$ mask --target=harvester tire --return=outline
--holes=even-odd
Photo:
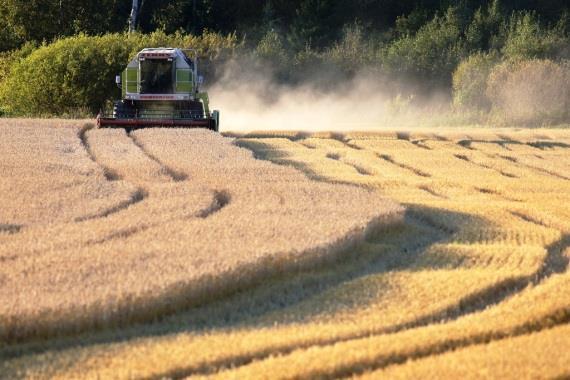
[[[219,127],[220,115],[219,111],[215,110],[212,112],[210,125],[211,125],[210,129],[216,132],[219,132]]]

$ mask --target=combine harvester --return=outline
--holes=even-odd
[[[116,77],[116,82],[122,92],[122,99],[114,102],[113,112],[103,112],[98,115],[97,122],[98,127],[138,128],[143,127],[184,127],[205,128],[215,131],[219,131],[219,111],[210,112],[207,92],[200,92],[199,88],[203,81],[203,77],[198,75],[198,55],[193,49],[167,48],[145,48],[137,54],[122,73]]]

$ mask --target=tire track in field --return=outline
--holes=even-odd
[[[473,187],[474,190],[482,194],[495,196],[503,200],[511,202],[522,202],[522,200],[508,196],[499,191],[492,189],[481,187]]]
[[[443,354],[458,349],[480,344],[484,344],[543,331],[557,326],[570,323],[570,309],[563,308],[553,312],[539,320],[527,322],[507,331],[492,331],[461,339],[452,338],[427,347],[407,355],[396,355],[368,364],[358,363],[347,368],[340,368],[332,373],[320,374],[332,378],[338,378],[357,375],[385,368],[391,365],[402,364],[410,360],[415,360]],[[565,234],[557,241],[550,245],[547,250],[547,255],[540,269],[535,275],[527,276],[528,280],[515,289],[510,289],[504,299],[517,293],[524,289],[529,285],[537,286],[553,274],[567,272],[569,261],[563,252],[570,247],[570,234]],[[494,305],[490,304],[484,308]]]
[[[102,212],[80,217],[74,219],[75,222],[81,222],[95,219],[100,218],[104,218],[112,214],[122,211],[135,204],[141,202],[146,198],[147,198],[148,194],[143,188],[138,188],[133,192],[132,192],[128,200],[123,201],[112,207],[102,211]]]
[[[405,169],[418,176],[426,178],[430,178],[431,176],[432,175],[421,170],[406,164],[396,161],[392,156],[385,154],[377,154],[376,156],[380,159],[387,162],[399,167]]]
[[[90,240],[84,243],[85,246],[90,246],[107,243],[112,240],[119,239],[124,239],[134,235],[159,226],[163,223],[170,222],[181,218],[175,217],[164,220],[160,223],[151,223],[120,229],[99,239]],[[181,219],[198,218],[205,219],[220,211],[222,209],[229,203],[231,198],[228,192],[224,191],[214,191],[214,197],[210,206],[200,211],[194,215]]]
[[[23,227],[23,225],[17,224],[6,224],[0,223],[0,234],[4,233],[7,234],[14,234],[20,232]]]
[[[200,218],[207,218],[218,212],[229,204],[231,200],[231,196],[229,192],[224,190],[220,191],[215,190],[214,193],[214,200],[211,206],[201,212],[197,216]]]
[[[570,144],[564,143],[565,142],[551,141],[535,141],[537,142],[532,142],[526,143],[526,145],[542,150],[546,150],[546,148],[561,148],[566,149],[570,148]]]
[[[334,339],[304,346],[295,346],[286,351],[272,352],[262,357],[254,358],[241,365],[246,365],[258,360],[263,360],[276,355],[283,356],[299,350],[331,346],[341,343],[345,343],[373,337],[403,332],[407,330],[425,327],[435,324],[451,322],[469,314],[485,310],[486,308],[497,304],[527,287],[528,283],[527,278],[516,278],[507,280],[479,292],[473,293],[461,299],[458,303],[432,315],[425,316],[413,322],[398,325],[371,333],[368,332],[346,338]],[[441,344],[442,348],[435,351],[431,348],[424,353],[407,355],[394,359],[385,362],[383,366],[375,367],[375,366],[363,368],[363,372],[369,370],[376,370],[385,366],[423,357],[430,356],[481,342],[478,338],[461,342],[446,341]],[[220,370],[225,367],[238,367],[235,362],[226,363],[219,366],[216,371]],[[341,371],[340,377],[359,373],[350,371]],[[522,334],[537,331],[541,329],[523,330]],[[559,322],[564,323],[570,319],[570,315]],[[483,337],[485,343],[495,339]],[[553,316],[547,319],[558,317],[556,312]],[[497,291],[502,293],[497,297]],[[322,375],[327,376],[332,375],[327,373]],[[331,376],[337,377],[336,373]],[[511,335],[505,333],[506,337]],[[191,373],[191,375],[202,373]],[[361,367],[360,363],[356,366]]]
[[[423,142],[430,140],[428,139],[419,139],[421,140],[417,140],[409,141],[417,147],[426,150],[434,150]]]
[[[506,172],[495,168],[491,166],[479,163],[472,160],[472,159],[465,155],[459,154],[453,154],[456,158],[472,164],[479,167],[493,171],[505,177],[510,178],[519,178],[519,177],[511,173]]]
[[[188,174],[173,168],[167,165],[149,151],[139,139],[135,135],[132,131],[127,132],[127,134],[132,141],[140,150],[140,151],[152,161],[157,163],[161,167],[162,171],[168,175],[174,182],[182,182],[188,180],[189,176]],[[231,196],[228,190],[222,190],[210,189],[213,193],[213,200],[211,205],[207,208],[199,212],[196,217],[204,219],[209,217],[218,212],[225,207],[231,202]]]
[[[80,138],[91,159],[101,167],[103,168],[105,173],[113,173],[111,177],[114,180],[123,180],[133,183],[137,183],[137,190],[132,193],[130,199],[100,213],[99,213],[78,218],[74,221],[79,222],[105,217],[125,209],[134,204],[141,202],[146,199],[153,196],[152,185],[146,183],[143,179],[139,179],[128,174],[121,174],[118,170],[111,168],[97,160],[96,156],[88,141],[87,134],[94,127],[86,125],[80,132]],[[142,143],[136,137],[132,131],[126,131],[126,135],[135,147],[146,157],[151,161],[156,163],[159,167],[161,172],[171,181],[178,182],[186,181],[189,176],[185,173],[174,169],[165,164],[147,150]],[[95,245],[104,243],[110,240],[126,238],[149,229],[160,225],[160,223],[150,223],[132,227],[121,229],[101,238],[86,242],[85,245]],[[231,197],[227,191],[213,191],[213,198],[210,206],[200,211],[191,217],[206,218],[217,212],[226,206],[230,201]],[[177,218],[170,218],[166,221],[171,221]],[[126,160],[130,156],[126,154]]]
[[[97,134],[90,134],[89,138],[87,133],[96,130],[93,125],[87,124],[80,129],[78,135],[82,145],[86,151],[91,160],[104,170],[106,180],[112,181],[141,182],[129,175],[123,175],[117,170],[107,166],[97,159],[95,152],[88,140],[96,138]],[[82,216],[74,219],[74,222],[84,222],[106,217],[124,210],[135,204],[142,202],[152,196],[152,191],[145,186],[140,185],[131,194],[129,199],[98,213]],[[82,242],[77,242],[69,246],[53,246],[58,249],[65,249],[70,247],[83,245],[90,246],[102,244],[111,240],[119,239],[123,239],[145,231],[151,228],[159,226],[162,223],[146,223],[132,227],[120,228],[113,232],[103,237]],[[212,201],[209,206],[187,218],[206,218],[217,212],[223,208],[229,203],[231,198],[226,191],[214,191]],[[171,169],[157,160],[136,142],[135,137],[129,134],[129,138],[141,153],[156,163],[161,167],[161,171],[172,181],[177,182],[188,179],[187,175]],[[9,234],[19,232],[23,226],[0,225],[0,233],[4,232]],[[164,222],[169,222],[178,218],[167,218]]]
[[[542,266],[537,273],[533,281],[533,285],[537,285],[541,281],[550,276],[557,273],[564,273],[570,267],[570,257],[566,257],[564,253],[566,249],[570,248],[570,233],[563,233],[560,229],[538,220],[519,211],[510,210],[509,212],[514,216],[515,216],[526,222],[534,224],[540,227],[547,227],[559,231],[561,234],[561,238],[549,246],[547,250],[547,255]]]
[[[552,227],[544,222],[540,221],[535,218],[523,213],[523,212],[515,210],[510,210],[509,213],[514,216],[519,218],[526,222],[527,222],[535,224],[539,226],[556,229],[556,228]]]
[[[357,173],[363,176],[373,176],[374,172],[364,167],[364,166],[353,163],[346,160],[341,160],[344,164],[348,166],[353,168]]]
[[[570,177],[565,176],[554,171],[543,168],[528,164],[520,162],[517,158],[509,156],[497,154],[492,155],[486,154],[489,157],[494,158],[498,158],[507,161],[511,163],[528,169],[560,179],[570,181]]]
[[[185,181],[189,178],[187,174],[174,169],[161,162],[157,157],[150,153],[131,131],[126,134],[132,141],[142,152],[145,155],[152,161],[156,162],[169,177],[175,182]]]
[[[145,189],[141,187],[137,187],[135,191],[132,192],[128,200],[123,201],[118,204],[100,212],[95,214],[79,217],[73,220],[76,222],[80,222],[99,218],[103,218],[115,213],[119,212],[135,204],[143,201],[148,195]],[[109,181],[118,181],[123,179],[117,172],[98,161],[88,141],[87,132],[95,127],[91,124],[85,124],[79,131],[78,136],[90,159],[101,168],[105,177]]]
[[[439,193],[431,188],[430,186],[426,185],[421,185],[417,186],[417,188],[423,191],[428,193],[433,196],[440,199],[449,199],[448,197],[444,195]]]
[[[342,143],[345,146],[350,149],[357,150],[364,150],[361,147],[351,142],[351,140],[347,139],[345,135],[342,133],[331,133],[330,135],[330,139],[332,139]]]
[[[494,159],[499,159],[507,161],[518,166],[522,167],[557,178],[565,180],[570,180],[570,178],[554,171],[528,164],[520,162],[517,158],[502,154],[490,154],[485,152],[481,152],[488,157]],[[469,150],[480,151],[470,145],[473,143],[494,143],[499,145],[509,151],[513,151],[506,146],[508,144],[517,144],[530,146],[534,148],[544,150],[538,146],[543,146],[538,143],[521,143],[513,140],[507,141],[491,141],[469,140],[461,140],[457,142],[457,144]],[[567,148],[567,144],[562,143],[554,146]]]
[[[349,367],[341,367],[331,372],[312,373],[311,377],[319,377],[335,379],[350,377],[363,374],[374,371],[383,369],[389,366],[403,364],[409,361],[422,359],[440,355],[460,349],[478,345],[481,345],[540,332],[559,326],[564,325],[570,322],[570,311],[567,309],[561,309],[545,317],[543,321],[533,322],[520,325],[511,331],[485,333],[474,336],[459,339],[451,338],[435,344],[429,345],[409,354],[393,354],[378,358],[374,358],[374,362],[368,364],[360,362]]]
[[[80,140],[81,144],[86,151],[90,159],[99,166],[102,170],[105,177],[108,181],[117,181],[123,179],[117,172],[97,161],[92,149],[87,138],[87,132],[96,128],[91,124],[85,124],[79,131],[78,136]]]

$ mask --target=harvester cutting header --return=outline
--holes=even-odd
[[[198,74],[198,58],[196,52],[191,49],[167,48],[145,48],[133,58],[121,75],[117,75],[116,82],[122,92],[122,99],[114,102],[112,113],[100,113],[97,118],[98,127],[123,127],[132,128],[149,126],[156,127],[167,127],[165,126],[207,128],[215,131],[219,131],[219,111],[210,112],[208,94],[199,90],[204,78]]]

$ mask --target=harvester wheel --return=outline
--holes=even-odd
[[[211,117],[210,126],[211,126],[210,129],[216,132],[219,132],[219,127],[220,115],[219,111],[215,110],[212,113]]]

